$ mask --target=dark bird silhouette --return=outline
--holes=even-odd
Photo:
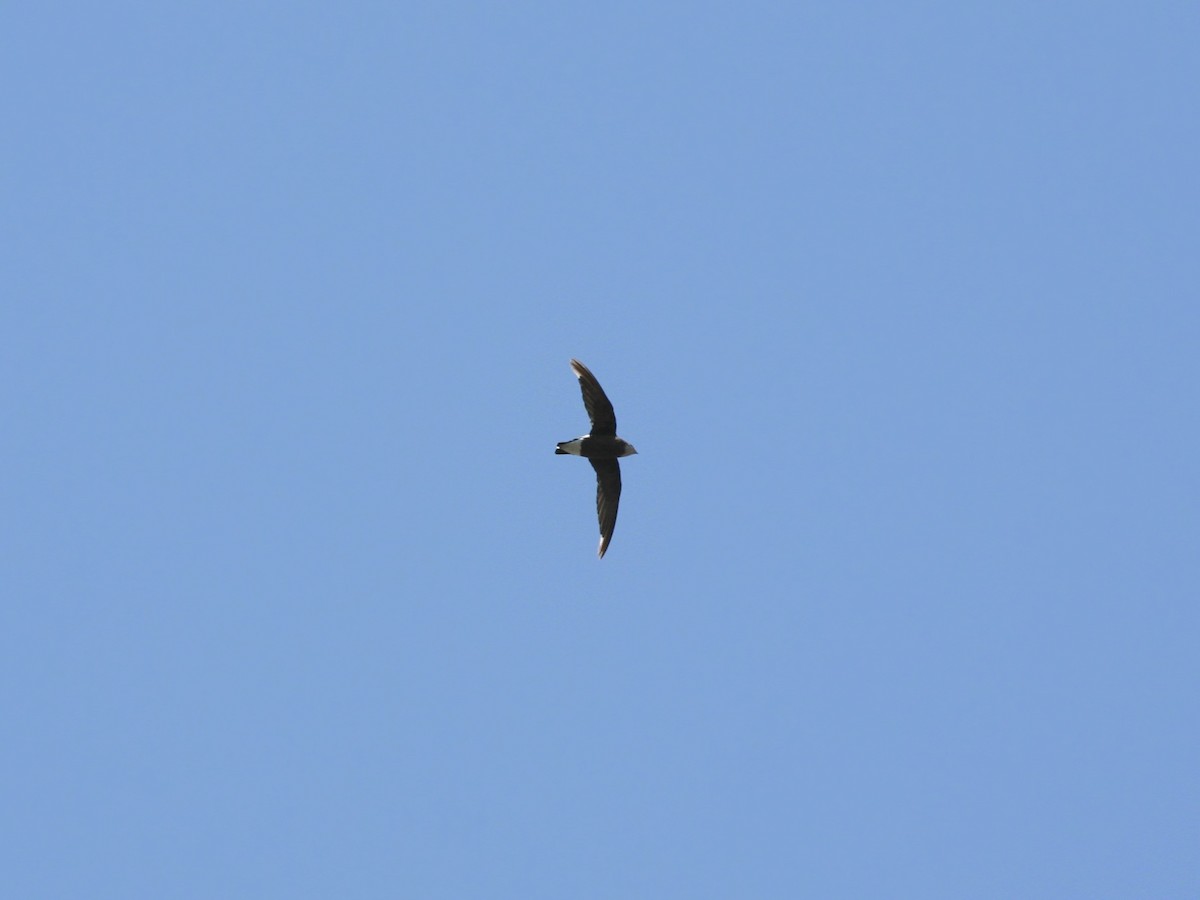
[[[571,359],[570,365],[580,384],[584,404],[591,423],[591,430],[588,434],[570,441],[558,443],[555,453],[582,456],[589,459],[597,475],[597,510],[600,533],[598,556],[603,558],[613,535],[622,485],[618,458],[637,454],[636,448],[616,435],[616,416],[611,403],[597,380],[588,368],[576,359]]]

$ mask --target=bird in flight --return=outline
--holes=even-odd
[[[603,558],[613,535],[621,490],[621,477],[618,458],[637,454],[636,448],[616,435],[616,416],[611,403],[593,373],[577,359],[571,359],[570,365],[580,384],[584,404],[591,423],[591,430],[587,435],[557,444],[556,455],[576,455],[588,458],[597,475],[597,510],[600,534],[598,557]]]

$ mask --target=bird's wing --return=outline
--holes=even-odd
[[[594,436],[616,435],[616,419],[612,405],[596,378],[587,367],[577,360],[572,359],[570,365],[580,384],[585,407],[592,425],[590,434]]]
[[[598,549],[599,558],[603,558],[614,531],[622,484],[619,464],[616,459],[589,459],[597,474],[597,511],[601,536]]]

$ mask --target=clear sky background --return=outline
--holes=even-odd
[[[0,251],[0,895],[16,898],[1193,898],[1200,895],[1200,93],[1200,13],[1192,3],[398,3],[8,4],[0,16],[3,152]],[[635,443],[613,544],[598,562],[592,469],[551,451],[588,427],[569,358],[589,364],[615,403],[622,435]]]

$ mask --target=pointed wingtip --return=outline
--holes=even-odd
[[[598,558],[602,559],[606,552],[609,541],[609,538],[602,536],[599,543],[598,550]]]

